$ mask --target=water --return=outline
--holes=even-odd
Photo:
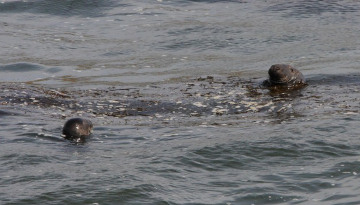
[[[359,73],[360,51],[359,37],[360,2],[350,0],[336,1],[284,1],[280,0],[260,1],[169,1],[165,0],[151,1],[25,1],[3,0],[0,5],[0,120],[0,204],[291,204],[359,204],[360,142],[358,138],[360,77]],[[302,71],[310,85],[299,91],[278,93],[256,87],[266,77],[268,68],[274,63],[288,63]],[[78,143],[65,140],[60,135],[63,124],[67,118],[79,116],[91,119],[95,125],[94,134],[84,142]]]

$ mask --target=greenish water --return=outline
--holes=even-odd
[[[359,64],[359,4],[354,1],[166,1],[22,1],[4,0],[0,5],[0,126],[0,204],[248,204],[359,204],[359,108],[360,78],[358,74]],[[308,80],[308,86],[298,91],[275,92],[257,87],[267,76],[267,69],[274,63],[288,63],[299,69]],[[80,144],[61,138],[62,126],[66,119],[79,116],[90,119],[95,126],[93,135]]]

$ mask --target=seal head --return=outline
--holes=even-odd
[[[92,133],[93,125],[91,121],[86,119],[78,118],[71,118],[73,119],[69,119],[64,125],[62,132],[66,139],[74,139],[88,136],[89,135]]]
[[[269,86],[276,85],[294,86],[299,85],[305,85],[306,82],[304,77],[300,71],[289,65],[283,64],[276,64],[271,66],[268,72],[269,76],[268,83],[271,85]]]

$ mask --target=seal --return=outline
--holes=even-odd
[[[78,118],[71,118],[73,119],[69,119],[64,125],[62,132],[66,139],[71,139],[84,137],[89,135],[92,133],[93,125],[91,121],[86,119]]]
[[[276,65],[272,65],[268,71],[269,77],[269,79],[264,81],[263,85],[268,86],[278,86],[276,85],[289,87],[292,86],[297,86],[306,85],[306,81],[302,73],[301,72],[290,65],[284,64],[274,64]]]

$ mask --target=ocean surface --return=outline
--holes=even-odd
[[[96,205],[119,204],[197,205],[204,204],[219,205],[308,204],[333,205],[360,205],[360,0],[274,0],[262,1],[240,0],[25,0],[0,0],[0,204],[89,204]],[[259,86],[267,77],[270,65],[278,63],[290,64],[302,72],[309,82],[305,88],[295,91],[275,92]],[[94,133],[82,142],[65,140],[61,134],[62,127],[66,120],[73,117],[85,117],[94,123]]]

